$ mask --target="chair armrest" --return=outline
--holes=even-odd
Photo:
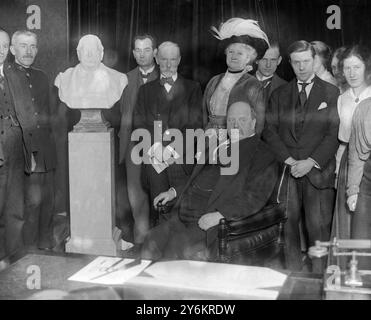
[[[247,233],[253,232],[268,228],[273,225],[278,224],[286,220],[286,215],[285,206],[282,202],[278,204],[274,204],[266,207],[262,210],[254,215],[240,220],[234,221],[227,221],[228,229],[228,234],[232,236],[241,235]]]

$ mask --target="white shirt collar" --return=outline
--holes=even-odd
[[[139,68],[140,72],[145,75],[149,74],[150,73],[154,70],[155,66],[154,64],[152,67],[145,71],[140,67]]]
[[[4,76],[3,67],[4,69],[4,64],[0,65],[0,75],[3,76]]]
[[[173,76],[172,74],[172,80],[173,78],[174,82],[176,81],[178,76],[176,72]],[[162,74],[161,73],[161,78],[165,78],[166,77]]]
[[[305,81],[305,83],[309,83],[312,82],[313,78],[314,80],[315,74],[313,74],[310,78]],[[303,83],[303,81],[297,79],[297,83],[300,84],[298,83]]]
[[[267,77],[263,75],[258,72],[256,72],[256,78],[260,81],[262,81],[272,78],[274,74],[270,75],[272,76]]]

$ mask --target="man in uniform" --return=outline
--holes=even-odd
[[[44,72],[36,68],[32,67],[38,51],[38,43],[36,34],[29,31],[16,31],[12,37],[10,50],[15,57],[14,69],[30,95],[32,108],[26,111],[32,120],[32,126],[27,129],[27,155],[30,165],[26,166],[25,187],[25,213],[24,240],[26,246],[36,246],[41,249],[50,249],[54,247],[53,229],[54,201],[54,176],[56,165],[56,151],[51,122],[50,98],[49,97],[50,90],[48,78]]]

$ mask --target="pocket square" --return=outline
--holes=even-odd
[[[318,110],[321,110],[327,108],[327,103],[326,102],[322,102],[318,108]]]

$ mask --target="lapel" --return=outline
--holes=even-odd
[[[236,175],[221,175],[218,180],[213,192],[212,193],[208,202],[208,206],[209,206],[218,199],[221,194],[227,189],[230,189],[233,184],[234,180],[242,174],[246,169],[248,173],[248,170],[251,165],[252,161],[259,143],[259,139],[256,134],[254,137],[244,139],[239,142],[239,169]]]
[[[305,132],[305,130],[308,125],[316,112],[318,107],[323,100],[322,93],[322,87],[318,77],[316,76],[315,75],[314,82],[314,83],[309,95],[307,103],[307,109],[303,128],[303,132]]]
[[[138,66],[137,65],[135,74],[136,78],[135,81],[136,85],[136,89],[137,88],[139,89],[140,86],[144,84],[143,80],[141,76],[141,73]]]
[[[295,140],[298,141],[298,138],[296,137],[295,130],[295,113],[296,105],[298,101],[298,94],[297,81],[296,76],[291,82],[290,84],[291,88],[290,87],[291,94],[290,94],[286,96],[290,99],[287,103],[289,110],[288,110],[290,118],[290,131]]]
[[[143,77],[142,79],[141,73],[139,69],[139,67],[138,65],[135,69],[135,75],[136,79],[134,80],[136,84],[137,88],[144,84]],[[158,69],[156,65],[154,69],[154,70],[150,73],[147,79],[147,82],[145,83],[148,83],[157,79],[158,77]]]
[[[214,77],[214,78],[211,83],[209,88],[208,89],[205,93],[206,94],[206,98],[207,104],[209,104],[211,99],[212,94],[214,93],[216,89],[223,77],[224,77],[225,73],[223,73]]]
[[[278,83],[279,81],[277,77],[278,77],[275,73],[271,79],[271,82],[269,86],[268,95],[269,96],[271,95],[274,90],[278,87]]]

